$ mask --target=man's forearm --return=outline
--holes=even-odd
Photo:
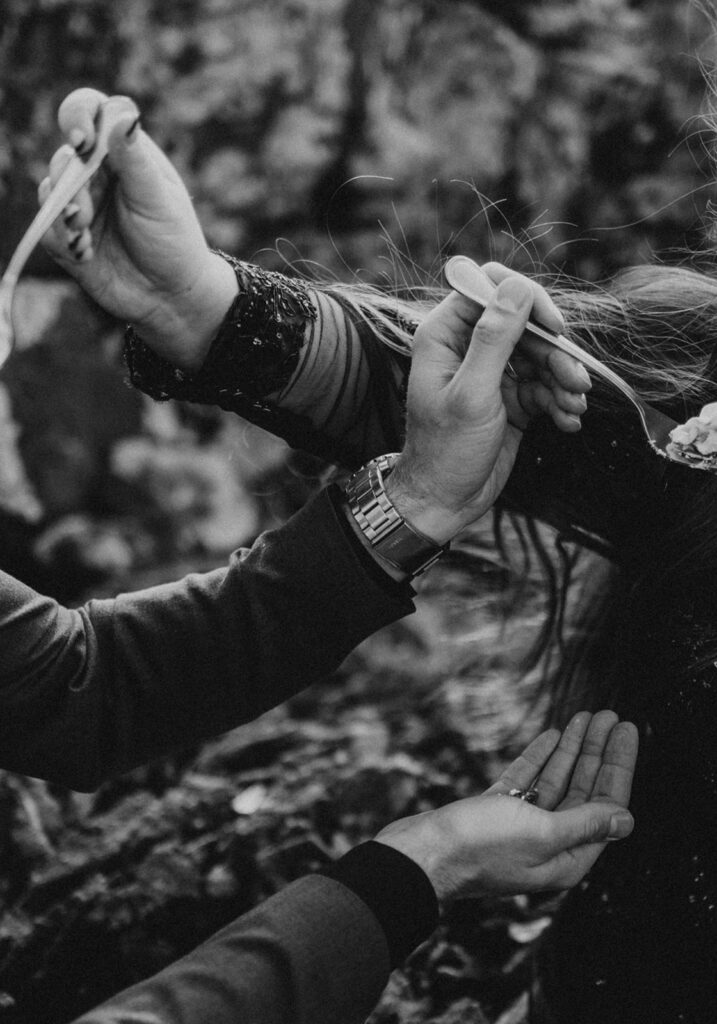
[[[77,1024],[202,1024],[362,1024],[379,999],[392,967],[401,962],[437,925],[437,903],[429,880],[412,860],[376,842],[357,847],[330,869],[329,877],[313,875],[299,880],[234,922],[183,959],[83,1016]]]
[[[413,610],[410,588],[393,582],[347,534],[347,527],[328,494],[322,494],[280,529],[264,535],[251,550],[235,554],[227,568],[107,601],[91,602],[79,611],[69,611],[5,575],[0,588],[0,757],[5,768],[49,779],[79,789],[92,789],[109,776],[227,730],[260,714],[336,668],[353,647],[375,630]]]

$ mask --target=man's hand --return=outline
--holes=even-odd
[[[210,252],[185,185],[168,159],[138,124],[139,112],[112,132],[106,166],[96,178],[92,192],[85,187],[45,237],[45,246],[91,297],[109,313],[134,324],[143,339],[168,360],[185,370],[197,369],[202,364],[211,340],[238,290],[234,272],[227,262]],[[53,155],[48,174],[39,187],[39,196],[42,203],[76,149],[80,154],[91,149],[95,139],[94,119],[105,95],[86,87],[69,94],[59,109],[59,125],[68,142]]]
[[[399,850],[417,862],[429,876],[440,902],[489,893],[505,894],[565,889],[576,885],[593,865],[608,840],[625,838],[633,829],[633,819],[627,810],[638,747],[637,729],[629,722],[619,722],[614,712],[603,711],[591,716],[587,711],[576,714],[562,734],[554,729],[541,734],[483,795],[466,799],[392,823],[375,839]],[[537,806],[507,795],[512,788],[525,789],[535,784],[539,795]]]
[[[505,273],[485,311],[454,291],[430,313],[416,333],[412,366],[409,379],[406,444],[386,486],[390,499],[411,526],[441,544],[488,510],[498,496],[512,468],[522,433],[532,415],[541,411],[551,415],[558,429],[578,431],[591,381],[582,365],[543,342],[517,357],[523,375],[519,381],[505,371],[532,311],[547,328],[562,330],[562,317],[545,291],[531,280],[501,268]]]

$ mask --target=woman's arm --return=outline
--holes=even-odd
[[[109,600],[93,601],[79,610],[68,610],[4,574],[0,574],[0,755],[4,768],[49,779],[79,790],[91,790],[109,776],[231,728],[258,715],[334,669],[357,643],[381,626],[413,610],[410,587],[394,581],[380,569],[351,533],[329,494],[324,492],[281,528],[261,536],[250,550],[236,552],[227,568]]]
[[[177,399],[218,405],[258,424],[285,439],[290,445],[352,468],[383,452],[399,450],[403,445],[405,390],[411,360],[383,343],[379,328],[370,326],[345,298],[287,277],[223,255],[236,274],[238,291],[200,367],[193,371],[183,370],[160,356],[131,328],[127,331],[125,352],[132,382],[157,400]],[[404,327],[415,331],[415,322]]]
[[[349,304],[291,279],[225,258],[209,250],[185,185],[167,158],[130,115],[112,133],[108,163],[112,170],[98,190],[82,190],[45,240],[56,259],[108,313],[131,323],[135,332],[127,348],[133,379],[153,395],[216,403],[233,410],[284,436],[290,443],[347,465],[358,465],[374,455],[402,447],[402,391],[409,360],[396,357],[377,340],[378,334],[349,309]],[[55,153],[39,193],[42,201],[77,149],[82,153],[94,145],[96,117],[106,96],[93,89],[72,92],[59,109],[60,126],[69,142]]]

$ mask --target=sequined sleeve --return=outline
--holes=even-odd
[[[154,353],[130,328],[126,334],[125,354],[132,383],[157,400],[175,399],[210,404],[232,411],[285,439],[291,446],[351,468],[382,452],[398,450],[402,447],[405,388],[410,360],[382,344],[379,333],[358,317],[343,300],[283,275],[225,256],[233,265],[239,282],[239,293],[228,312],[200,371],[186,373]]]

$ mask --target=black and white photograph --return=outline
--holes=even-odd
[[[0,1024],[717,1024],[717,1],[685,0],[0,0]]]

